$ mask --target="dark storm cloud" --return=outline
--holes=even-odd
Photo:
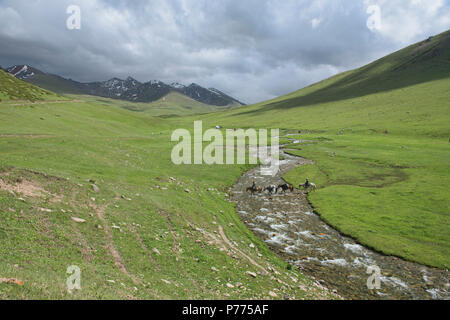
[[[443,0],[411,0],[397,1],[377,0],[355,1],[333,0],[149,0],[0,0],[0,63],[4,66],[26,63],[49,72],[82,81],[103,80],[114,76],[125,77],[130,75],[142,81],[157,79],[164,81],[195,82],[205,86],[216,87],[246,102],[253,102],[284,94],[341,71],[363,64],[408,44],[450,28],[449,4]],[[66,9],[71,3],[81,7],[82,29],[70,31],[66,27]],[[381,25],[375,30],[369,30],[366,24],[368,18],[367,7],[378,4],[381,9]]]

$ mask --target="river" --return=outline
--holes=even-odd
[[[231,189],[231,200],[236,203],[236,208],[242,220],[248,227],[274,251],[306,275],[317,280],[323,285],[346,299],[450,299],[449,288],[449,271],[429,267],[378,253],[359,244],[354,240],[343,235],[323,221],[314,211],[308,201],[307,196],[303,191],[296,190],[292,193],[270,195],[266,193],[252,195],[245,190],[255,181],[260,186],[278,185],[284,183],[282,176],[293,168],[312,162],[308,160],[290,155],[282,148],[280,153],[284,159],[280,163],[280,170],[276,176],[262,176],[260,168],[255,168],[245,173]],[[369,266],[377,266],[380,271],[379,281],[380,289],[369,289],[367,283],[370,276],[367,272]],[[302,143],[302,141],[290,140],[296,143]],[[371,280],[372,285],[377,283]]]

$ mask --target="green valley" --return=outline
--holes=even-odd
[[[214,165],[175,166],[171,161],[171,134],[177,127],[191,130],[194,120],[203,120],[205,128],[280,128],[282,133],[306,142],[289,144],[289,153],[313,160],[314,164],[298,167],[285,175],[285,180],[296,187],[308,178],[318,185],[318,191],[309,193],[309,200],[323,219],[344,234],[379,252],[441,269],[450,268],[450,202],[447,188],[450,184],[450,32],[445,32],[358,69],[346,72],[283,97],[249,106],[219,109],[174,93],[152,103],[136,103],[84,95],[57,95],[0,72],[0,275],[23,280],[23,287],[0,283],[0,299],[334,299],[338,298],[287,263],[251,232],[237,214],[233,203],[229,202],[229,189],[251,165],[220,166]],[[83,290],[67,293],[67,266],[78,265],[82,271]]]
[[[447,188],[450,182],[449,170],[450,164],[450,128],[447,123],[450,117],[450,32],[446,32],[433,38],[409,47],[362,68],[344,73],[284,97],[246,108],[204,117],[212,123],[219,123],[225,126],[245,126],[249,123],[257,127],[278,127],[298,133],[298,139],[310,140],[310,143],[293,145],[288,148],[298,149],[292,153],[315,161],[315,165],[301,167],[289,173],[285,178],[296,186],[309,178],[318,184],[320,190],[309,197],[321,217],[344,233],[381,252],[441,268],[448,268],[450,264],[449,214],[450,210]]]

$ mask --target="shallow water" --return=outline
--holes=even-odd
[[[406,261],[395,257],[385,256],[356,243],[353,239],[344,236],[321,220],[314,212],[303,192],[297,191],[291,193],[270,195],[266,193],[252,195],[244,191],[255,181],[257,185],[266,186],[283,184],[282,176],[293,168],[313,162],[281,152],[285,160],[280,162],[280,172],[274,177],[261,175],[261,170],[256,168],[245,173],[232,188],[231,200],[236,203],[238,213],[246,225],[273,250],[291,264],[345,298],[350,299],[450,299],[450,283],[448,270],[441,270]],[[367,282],[370,275],[366,273],[369,266],[376,266],[380,268],[380,289],[368,290]]]

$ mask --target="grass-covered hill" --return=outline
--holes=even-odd
[[[346,72],[270,102],[265,102],[261,111],[271,109],[297,107],[351,99],[392,90],[405,88],[418,84],[450,77],[450,35],[450,31],[448,31],[415,44],[360,68]]]
[[[50,100],[63,99],[62,97],[49,91],[23,81],[18,79],[1,69],[0,70],[0,101],[23,100],[29,101],[46,100]]]
[[[302,167],[289,173],[285,178],[297,186],[308,178],[319,185],[320,190],[310,196],[311,202],[324,219],[343,232],[380,251],[436,267],[450,268],[450,200],[448,189],[450,182],[450,44],[450,31],[442,34],[406,48],[364,67],[341,74],[283,97],[252,106],[203,117],[211,124],[218,124],[227,127],[270,127],[288,129],[299,133],[299,137],[313,142],[294,146],[294,154],[314,160],[316,165]]]
[[[135,102],[92,96],[82,95],[67,95],[70,97],[77,100],[83,100],[89,102],[91,102],[105,106],[116,106],[135,112],[147,113],[149,115],[169,118],[170,117],[177,117],[187,115],[202,114],[216,112],[219,110],[223,110],[241,106],[240,104],[230,105],[223,107],[208,105],[197,101],[177,92],[171,92],[157,101],[147,103]]]
[[[26,79],[26,83],[27,82],[48,90],[54,92],[61,94],[83,94],[82,86],[78,82],[55,75],[46,73],[36,70],[34,76]]]
[[[328,298],[332,296],[298,271],[293,270],[245,227],[227,196],[228,189],[248,166],[177,166],[171,163],[171,134],[179,125],[172,119],[154,118],[150,113],[130,111],[114,104],[104,105],[91,101],[72,100],[65,102],[42,104],[0,104],[0,278],[19,279],[24,285],[0,283],[0,299],[277,299]],[[81,290],[68,293],[66,283],[69,276],[66,272],[69,266],[78,266],[81,271]],[[182,125],[189,129],[193,123],[187,122]]]

